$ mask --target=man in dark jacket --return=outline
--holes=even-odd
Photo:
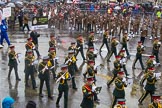
[[[35,46],[35,50],[37,54],[38,58],[40,55],[40,54],[38,50],[38,37],[40,37],[40,33],[39,35],[35,29],[32,29],[32,33],[31,31],[30,36],[32,38],[32,42],[33,42]]]

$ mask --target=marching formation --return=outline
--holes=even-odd
[[[136,49],[135,59],[132,66],[132,70],[135,70],[136,68],[137,61],[139,61],[141,68],[141,76],[143,76],[140,81],[140,86],[144,88],[145,91],[139,99],[139,105],[142,105],[145,98],[150,94],[151,98],[150,105],[149,103],[148,108],[162,108],[162,106],[160,103],[160,94],[155,94],[156,88],[155,84],[160,78],[161,74],[156,72],[156,68],[160,66],[159,56],[159,52],[161,44],[162,38],[160,20],[159,18],[155,18],[152,22],[147,16],[144,16],[143,21],[141,20],[142,16],[132,16],[128,14],[119,14],[115,15],[106,13],[105,15],[95,14],[87,14],[86,19],[80,19],[82,13],[78,11],[74,14],[72,10],[70,18],[74,18],[72,15],[76,18],[68,21],[72,28],[78,28],[78,30],[84,29],[88,33],[87,40],[86,36],[78,35],[75,41],[71,41],[71,45],[67,49],[68,54],[64,61],[58,64],[57,42],[56,37],[52,33],[50,36],[49,42],[48,50],[47,54],[42,57],[39,51],[38,45],[40,47],[38,40],[40,36],[36,31],[31,29],[30,37],[28,38],[26,43],[24,46],[26,49],[24,62],[25,62],[24,70],[25,76],[25,89],[32,87],[33,90],[37,90],[38,87],[35,79],[38,75],[40,81],[39,88],[39,97],[43,99],[44,95],[42,91],[45,82],[47,90],[48,98],[53,101],[53,96],[51,92],[51,88],[50,84],[51,76],[54,81],[58,84],[58,96],[56,102],[56,107],[59,108],[61,98],[64,93],[64,108],[68,108],[69,87],[68,82],[71,81],[72,85],[72,89],[77,92],[78,89],[76,81],[76,73],[80,71],[77,65],[79,51],[82,57],[83,62],[87,64],[86,72],[82,73],[83,80],[85,83],[82,87],[83,98],[80,104],[80,108],[94,108],[95,104],[99,104],[101,100],[98,97],[99,93],[102,92],[102,87],[97,85],[97,77],[98,71],[95,60],[97,56],[102,55],[102,49],[104,45],[106,45],[107,53],[106,60],[108,64],[112,62],[114,66],[112,70],[113,75],[111,79],[107,81],[107,89],[111,88],[111,84],[116,84],[112,93],[113,97],[111,108],[126,108],[126,98],[125,88],[129,85],[130,73],[127,69],[126,63],[129,61],[132,55],[129,53],[128,44],[129,40],[133,40],[135,37],[140,36],[140,39],[137,44]],[[8,65],[9,67],[8,80],[10,80],[11,71],[14,68],[16,79],[17,81],[21,81],[18,72],[19,53],[15,51],[16,46],[12,45],[7,38],[4,38],[7,40],[10,49],[8,55],[9,61]],[[147,55],[148,59],[146,63],[143,63],[142,57],[147,47],[145,44],[145,40],[148,36],[152,43],[152,50],[150,55]],[[101,47],[100,45],[99,50],[95,45],[97,39],[95,35],[99,31],[103,31],[102,35],[103,38],[97,40],[102,41]],[[5,23],[1,28],[1,34],[7,36],[7,32],[3,32]],[[88,46],[86,54],[84,52],[84,46]],[[57,67],[60,67],[61,71],[57,72]],[[118,48],[120,43],[121,47],[118,52]],[[113,61],[112,57],[114,54],[115,60]],[[94,52],[98,49],[97,53]],[[96,21],[100,20],[99,23]],[[3,41],[1,43],[3,46]],[[145,81],[147,83],[144,85]],[[95,17],[92,15],[96,15]],[[85,24],[81,24],[84,22]]]

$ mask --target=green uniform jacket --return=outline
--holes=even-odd
[[[108,35],[104,33],[103,36],[103,42],[105,43],[109,42],[106,40],[108,39]]]
[[[73,48],[71,45],[68,49],[69,50],[73,50],[74,51],[74,55],[76,55],[77,52],[77,48]]]
[[[147,78],[147,82],[145,88],[145,90],[150,91],[155,91],[155,86],[156,78],[152,76],[154,75],[150,74],[149,74]]]
[[[67,65],[68,65],[68,70],[71,75],[74,75],[75,72],[76,60],[75,56],[71,57],[66,57],[65,60],[65,64],[67,60],[68,61],[70,59],[72,60],[70,61],[69,61]]]
[[[34,60],[34,56],[32,57],[26,56],[25,59],[25,68],[24,72],[34,73],[33,72],[35,71],[34,68],[35,70],[34,65],[32,65],[32,64]]]
[[[32,50],[35,45],[33,44],[35,43],[28,44],[30,43],[26,43],[25,47],[26,49],[26,51],[31,50]]]
[[[79,48],[78,50],[81,51],[83,49],[83,42],[81,40],[77,40],[77,48]],[[79,47],[80,47],[80,48]]]
[[[127,47],[127,36],[123,36],[122,41],[122,43],[123,47]]]
[[[53,67],[54,65],[54,59],[56,55],[55,52],[50,53],[52,52],[50,52],[48,55],[51,63],[52,65]]]
[[[56,43],[57,45],[56,40],[51,40],[53,41],[49,41],[49,47],[53,47],[56,48]]]
[[[142,50],[141,46],[137,46],[137,50],[136,57],[141,57],[142,56],[143,48]]]
[[[61,91],[66,90],[68,90],[68,85],[67,81],[70,80],[71,76],[69,73],[70,72],[66,72],[65,76],[64,74],[65,79],[61,79],[59,83],[58,89]],[[63,72],[59,72],[57,76],[57,78],[59,78],[65,73]]]
[[[146,63],[147,68],[146,69],[152,68],[156,66],[153,64],[153,60],[149,59],[148,59]]]
[[[116,51],[116,46],[119,44],[117,42],[113,40],[111,43],[111,51]]]
[[[49,69],[46,69],[43,73],[42,69],[43,70],[47,64],[43,62],[39,63],[39,69],[38,67],[39,74],[39,78],[42,79],[50,79],[50,74]]]
[[[83,108],[94,108],[93,97],[92,86],[91,85],[87,85],[85,84],[82,88],[83,95],[83,99],[81,105],[79,105]]]
[[[91,51],[89,51],[88,50],[87,55],[88,60],[92,60],[95,61],[95,58],[98,56]]]
[[[159,51],[160,45],[156,42],[154,42],[153,45],[153,53],[158,53]]]
[[[123,82],[121,81],[123,80],[118,78],[118,76],[115,80],[115,88],[113,92],[113,95],[116,97],[120,97],[118,98],[122,97],[120,98],[125,98],[125,92],[124,87],[128,86]]]
[[[88,38],[88,46],[93,46],[94,36],[92,35],[91,34]]]
[[[114,62],[114,67],[113,74],[117,74],[121,69],[122,65],[121,67],[120,61],[116,60]]]
[[[153,60],[148,60],[146,64],[148,68],[151,68],[155,66],[153,63]]]
[[[9,61],[8,66],[13,66],[17,65],[16,54],[16,52],[14,51],[10,51],[8,55],[9,57]]]
[[[95,77],[96,70],[95,72],[94,67],[88,66],[87,68],[87,72],[88,76],[90,76]]]

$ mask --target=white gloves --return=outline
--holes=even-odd
[[[32,49],[34,50],[35,49],[35,45]]]
[[[79,50],[80,48],[81,47],[76,48]]]
[[[156,65],[157,64],[155,60],[153,60],[153,64]]]
[[[60,77],[63,79],[65,79],[65,77],[63,76]]]
[[[123,77],[122,82],[126,82],[126,78],[124,78]]]
[[[96,92],[95,91],[97,87],[96,86],[92,86],[92,92]]]
[[[144,48],[143,44],[141,47],[142,48]]]
[[[119,44],[119,43],[118,39],[116,42]]]
[[[159,45],[161,45],[161,42],[158,42]]]

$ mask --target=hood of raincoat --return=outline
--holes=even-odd
[[[11,106],[15,101],[13,98],[8,96],[9,97],[4,98],[2,102],[2,108],[11,108]]]

